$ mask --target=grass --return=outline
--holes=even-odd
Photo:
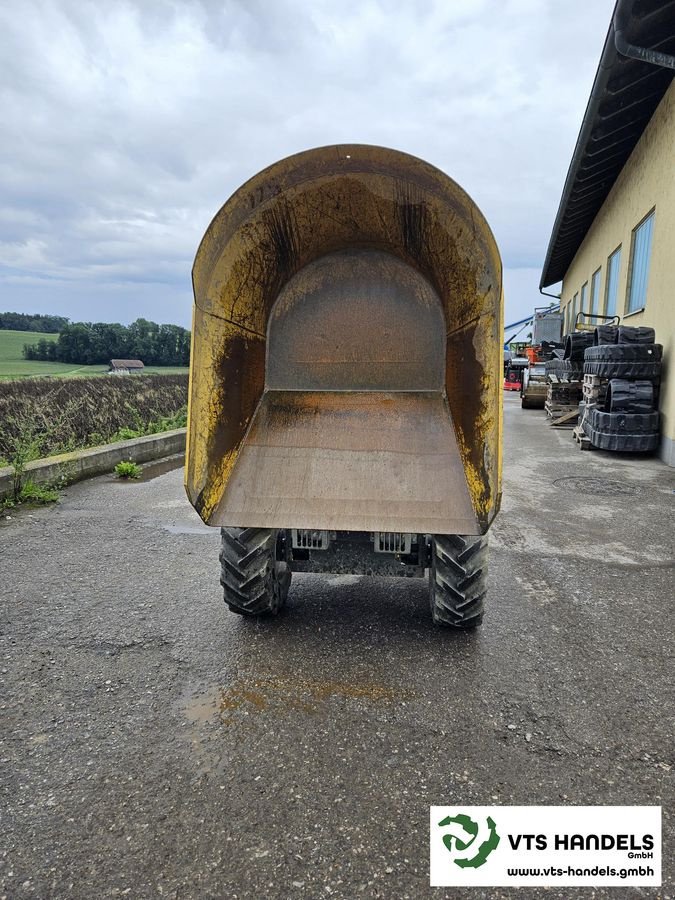
[[[30,480],[26,480],[22,485],[19,497],[19,502],[30,504],[45,504],[55,502],[59,499],[59,492],[54,488],[36,484]]]
[[[105,373],[108,369],[107,365],[83,365],[69,363],[36,361],[24,359],[22,353],[24,344],[35,344],[42,338],[54,341],[58,339],[57,334],[5,330],[0,330],[0,379],[58,375],[59,376],[74,377]],[[149,366],[143,370],[148,374],[181,374],[189,372],[186,367],[171,367]]]
[[[143,374],[187,374],[189,371],[189,367],[154,366],[145,366],[143,370]]]
[[[126,479],[139,479],[142,471],[139,465],[132,461],[120,461],[115,467],[115,473],[119,478]]]
[[[103,365],[93,366],[81,366],[69,363],[36,361],[24,359],[22,353],[24,344],[36,343],[43,338],[53,341],[58,340],[58,335],[46,333],[0,330],[0,378],[13,378],[52,375],[92,374],[106,371],[107,367]]]
[[[187,427],[187,405],[172,415],[160,417],[158,420],[152,421],[135,428],[123,427],[110,437],[108,442],[113,442],[127,440],[160,433],[176,429]]]
[[[44,505],[57,502],[60,497],[59,490],[53,486],[35,484],[32,480],[28,479],[21,482],[15,490],[15,494],[11,497],[7,497],[0,501],[0,512],[6,512],[20,505],[24,505],[30,508],[40,505]]]

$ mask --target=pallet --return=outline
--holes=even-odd
[[[601,385],[597,387],[591,387],[584,384],[582,390],[583,399],[589,402],[597,403],[599,401],[604,402],[607,391],[607,385]]]
[[[553,420],[550,424],[554,424],[561,419],[565,419],[567,421],[574,416],[578,416],[578,405],[569,404],[563,405],[550,403],[549,401],[545,401],[544,408],[548,416]]]
[[[587,402],[597,403],[599,401],[604,402],[607,390],[608,383],[608,379],[594,375],[584,374],[583,379],[582,392],[584,400]]]
[[[590,440],[583,431],[581,425],[577,425],[573,430],[573,438],[581,450],[590,450],[594,448]]]
[[[575,377],[571,378],[569,372],[561,376],[559,374],[551,373],[546,374],[547,384],[565,387],[582,385],[582,381]]]
[[[549,423],[551,427],[574,427],[578,419],[578,408],[572,410],[565,414],[554,419]]]
[[[547,393],[547,403],[563,406],[577,404],[582,395],[582,387],[581,383],[574,383],[570,382],[565,384],[549,385]]]

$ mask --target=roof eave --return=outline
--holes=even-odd
[[[644,66],[668,64],[668,54],[640,50],[627,44],[625,34],[626,23],[631,21],[635,0],[617,0],[605,41],[601,57],[567,174],[546,255],[539,287],[543,289],[561,281],[598,212],[653,114],[653,110],[645,120],[640,130],[622,136],[616,141],[591,154],[588,150],[600,119],[599,110],[611,92],[607,92],[608,82],[622,58],[617,50],[617,33],[619,46],[645,53]],[[568,211],[576,202],[572,195],[582,181],[589,181],[588,193],[597,195],[597,202],[592,202],[585,208]],[[655,100],[655,110],[670,82],[666,76],[657,80],[656,90],[651,84],[645,88]],[[589,172],[587,156],[599,155],[599,162],[593,165],[599,175],[606,175],[605,179],[593,181],[593,177],[578,178],[582,171]],[[580,220],[571,239],[569,233],[570,218]],[[631,84],[639,86],[641,81],[648,82],[649,78],[639,77]],[[627,127],[625,122],[616,127],[618,132]],[[664,8],[668,8],[673,3],[666,3]],[[614,165],[603,165],[612,160]]]

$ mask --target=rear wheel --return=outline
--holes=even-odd
[[[221,528],[221,583],[223,587],[225,601],[232,612],[250,616],[275,615],[282,609],[286,601],[292,573],[283,558],[283,531],[272,529],[257,529]]]
[[[482,622],[484,601],[487,590],[487,536],[435,535],[432,538],[430,580],[430,599],[433,622],[441,626],[468,629],[478,626]]]

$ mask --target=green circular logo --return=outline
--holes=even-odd
[[[444,828],[445,832],[442,839],[445,846],[451,855],[454,863],[461,868],[477,868],[483,865],[491,853],[498,845],[500,840],[494,820],[488,816],[484,823],[478,823],[468,816],[462,813],[455,816],[448,816],[438,823],[439,827]]]

